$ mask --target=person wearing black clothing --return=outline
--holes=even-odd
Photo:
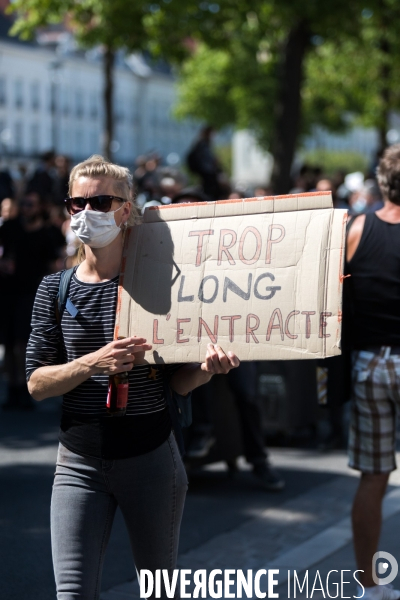
[[[71,227],[83,244],[84,259],[75,270],[70,286],[67,305],[59,325],[54,311],[60,277],[59,273],[44,278],[38,289],[33,312],[32,331],[27,350],[27,375],[29,390],[36,400],[63,394],[63,404],[58,457],[51,504],[51,526],[53,561],[58,600],[98,599],[105,552],[117,506],[121,508],[128,530],[137,571],[166,569],[171,576],[176,564],[180,525],[187,486],[187,478],[172,429],[170,417],[163,391],[166,382],[174,392],[184,396],[197,386],[207,382],[214,373],[226,373],[240,364],[233,352],[225,354],[220,347],[209,345],[204,364],[174,365],[159,371],[144,362],[144,353],[152,348],[140,335],[113,342],[118,281],[125,228],[134,223],[132,195],[132,179],[127,169],[111,164],[99,156],[94,156],[73,168],[70,178],[69,195],[66,205],[71,215]],[[107,416],[106,405],[109,376],[129,371],[129,391],[126,417]]]
[[[238,412],[244,455],[247,461],[252,467],[252,472],[261,487],[265,490],[274,492],[281,491],[285,486],[285,482],[279,473],[271,466],[265,444],[264,434],[262,426],[262,411],[260,401],[257,395],[257,367],[254,361],[241,362],[240,367],[231,371],[226,377],[228,387],[235,400]],[[212,383],[193,390],[193,401],[194,405],[192,431],[193,436],[188,446],[186,456],[193,459],[203,458],[207,456],[216,440],[213,433],[213,424],[211,408],[214,398]]]
[[[27,389],[24,371],[24,359],[26,346],[30,333],[30,322],[36,290],[43,276],[51,272],[53,264],[59,256],[59,249],[44,220],[42,201],[38,193],[30,192],[19,202],[19,217],[4,222],[0,229],[0,245],[4,249],[0,264],[0,295],[1,317],[0,334],[5,347],[5,366],[8,379],[8,394],[6,403],[2,405],[2,409],[28,409],[34,406]]]
[[[55,174],[54,167],[55,155],[53,151],[47,151],[41,157],[41,163],[27,183],[26,192],[29,193],[33,191],[38,192],[48,206],[50,204],[54,201],[55,185]]]
[[[396,416],[400,406],[400,144],[388,148],[379,162],[377,177],[384,199],[384,207],[374,213],[356,216],[349,224],[347,240],[347,274],[352,276],[345,280],[351,300],[350,311],[344,318],[350,328],[349,335],[353,352],[352,387],[352,411],[349,442],[349,465],[361,472],[360,484],[354,500],[352,516],[354,545],[361,582],[365,588],[364,598],[368,600],[395,600],[400,598],[400,591],[383,584],[381,578],[377,582],[372,558],[377,551],[381,527],[382,501],[386,490],[390,474],[396,467],[395,457],[396,445]]]
[[[15,185],[11,176],[7,168],[0,171],[0,203],[5,198],[15,198]]]
[[[187,156],[187,165],[192,172],[200,176],[204,193],[213,200],[220,200],[224,194],[219,181],[222,170],[220,164],[211,147],[211,139],[213,132],[213,127],[204,127],[201,131],[199,137],[190,150]]]
[[[68,157],[63,155],[58,155],[55,159],[55,164],[54,185],[52,197],[52,202],[57,206],[63,207],[65,198],[68,193],[68,188],[70,168],[70,162]]]

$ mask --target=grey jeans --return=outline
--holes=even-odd
[[[58,454],[51,506],[51,531],[53,560],[58,600],[99,600],[103,562],[117,505],[121,509],[129,534],[136,571],[143,569],[167,569],[172,572],[176,565],[180,527],[187,487],[187,476],[173,434],[163,444],[152,452],[126,459],[106,460],[80,456],[70,451],[60,444]]]

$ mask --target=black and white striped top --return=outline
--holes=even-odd
[[[107,458],[124,458],[149,451],[149,447],[155,448],[168,437],[171,427],[163,391],[163,376],[169,377],[180,365],[169,365],[164,372],[149,365],[135,365],[129,375],[129,393],[126,417],[113,418],[106,415],[108,376],[99,374],[94,375],[64,395],[60,441],[74,452]],[[60,340],[65,362],[69,362],[84,355],[97,350],[113,340],[118,286],[118,277],[108,281],[94,284],[80,281],[75,274],[71,280],[68,296],[78,313],[74,319],[66,309],[63,314],[60,328],[55,315],[55,302],[60,280],[60,272],[43,278],[38,289],[32,315],[32,330],[27,349],[26,371],[28,380],[34,370],[39,367],[60,364]],[[130,441],[117,439],[122,435],[129,436]],[[122,443],[123,449],[118,450]]]

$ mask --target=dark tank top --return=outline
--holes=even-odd
[[[352,276],[348,281],[350,285],[352,304],[352,346],[356,349],[364,349],[377,346],[400,346],[400,224],[391,224],[380,219],[374,212],[366,215],[364,227],[359,245],[352,259],[346,264],[346,272]]]

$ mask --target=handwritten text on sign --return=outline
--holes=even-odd
[[[127,259],[135,257],[125,269],[120,325],[122,335],[141,334],[153,343],[153,360],[177,361],[200,360],[209,341],[235,350],[242,359],[315,357],[340,353],[338,346],[340,334],[340,279],[342,262],[343,222],[344,211],[321,210],[197,219],[143,224],[134,231],[129,243]]]

